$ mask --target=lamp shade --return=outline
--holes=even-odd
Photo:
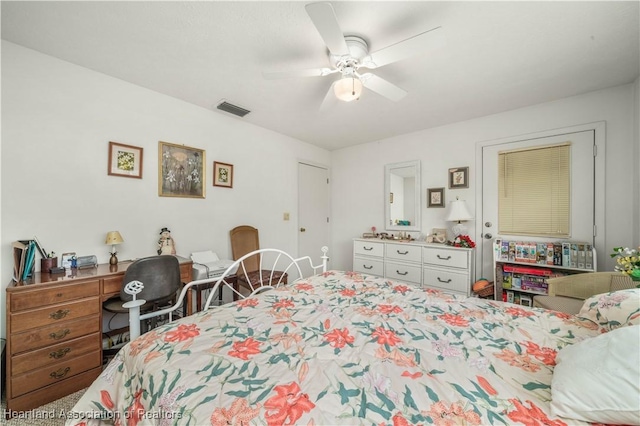
[[[109,231],[107,234],[105,244],[112,244],[110,245],[120,244],[124,242],[124,241],[122,237],[119,232],[120,231]]]
[[[352,77],[345,77],[337,81],[334,85],[334,92],[337,98],[342,101],[349,102],[359,98],[362,92],[362,83],[359,79]]]
[[[469,220],[473,218],[466,205],[466,201],[457,199],[449,203],[449,211],[447,216],[446,221],[453,221],[457,222]]]

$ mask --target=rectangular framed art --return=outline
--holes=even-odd
[[[175,197],[205,198],[205,151],[200,149],[159,141],[158,184],[158,196]]]
[[[444,188],[427,188],[427,207],[444,207]]]
[[[449,189],[468,188],[470,183],[468,182],[469,176],[469,167],[461,167],[457,168],[452,168],[448,170],[449,174]]]
[[[142,178],[143,154],[143,148],[109,141],[108,174],[109,175],[136,178]]]
[[[213,186],[232,188],[233,186],[233,165],[214,161],[213,182]]]

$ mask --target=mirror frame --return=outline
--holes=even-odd
[[[391,231],[410,231],[412,232],[421,231],[421,178],[420,161],[418,160],[404,162],[387,164],[385,166],[384,204],[385,216],[385,229]],[[407,167],[415,167],[415,177],[416,181],[414,194],[415,208],[414,216],[415,220],[411,226],[402,226],[389,224],[391,219],[390,216],[390,205],[389,201],[390,195],[390,175],[393,169]]]

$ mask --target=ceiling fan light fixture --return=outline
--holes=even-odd
[[[334,93],[338,99],[345,102],[349,102],[359,98],[362,92],[363,87],[362,82],[358,79],[354,77],[344,77],[336,82],[334,85]]]

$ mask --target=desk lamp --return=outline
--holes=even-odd
[[[456,196],[456,200],[449,203],[449,212],[446,221],[458,222],[451,228],[455,236],[462,235],[467,235],[467,230],[465,225],[460,222],[465,221],[472,219],[472,216],[468,209],[464,200],[460,200]]]
[[[118,231],[109,231],[107,234],[105,244],[112,244],[111,257],[109,263],[111,265],[117,265],[118,261],[117,257],[117,253],[115,250],[115,245],[123,243],[124,241],[122,237]]]

